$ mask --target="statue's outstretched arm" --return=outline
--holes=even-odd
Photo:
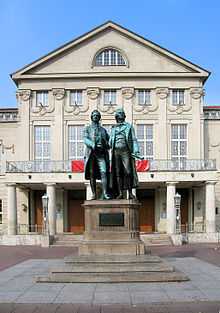
[[[94,149],[95,147],[95,142],[90,139],[89,134],[87,126],[84,131],[84,144],[88,147]]]

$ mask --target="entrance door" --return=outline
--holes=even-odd
[[[184,225],[187,223],[188,223],[188,208],[189,194],[188,189],[178,189],[177,191],[181,196],[181,203],[180,207],[181,217],[181,224]]]
[[[34,198],[35,216],[35,225],[37,225],[37,227],[36,231],[40,230],[42,229],[43,221],[43,212],[42,201],[42,197],[45,192],[40,190],[36,190],[38,191],[34,191]]]
[[[85,190],[70,190],[72,191],[68,191],[68,231],[75,234],[80,234],[84,233],[84,228],[85,230],[84,223],[84,209],[82,206],[83,201],[84,203],[85,197]]]
[[[143,232],[147,233],[151,233],[155,231],[155,210],[154,206],[155,201],[154,192],[153,190],[137,190],[137,197],[140,201],[141,205],[139,212],[139,217],[140,231]]]

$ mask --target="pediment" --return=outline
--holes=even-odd
[[[119,72],[123,75],[135,74],[144,75],[154,75],[167,74],[200,76],[206,78],[210,75],[208,71],[186,60],[148,40],[141,37],[112,22],[107,22],[99,27],[61,47],[11,75],[14,80],[31,77],[67,77],[85,75],[98,75],[107,76]],[[93,66],[93,59],[97,52],[105,47],[114,47],[122,51],[127,60],[127,66]]]

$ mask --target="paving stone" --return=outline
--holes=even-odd
[[[37,308],[37,304],[18,304],[15,306],[15,310],[14,308],[13,313],[35,313]]]
[[[140,291],[145,292],[149,292],[153,291],[157,292],[158,291],[162,291],[162,283],[131,283],[133,284],[128,284],[128,290],[131,292],[138,292]]]
[[[158,302],[168,302],[170,301],[168,296],[167,295],[164,291],[159,291],[161,292],[135,292],[131,293],[131,298],[132,304],[140,304]]]
[[[33,312],[35,313],[56,313],[59,306],[58,304],[53,304],[49,303],[51,304],[42,304],[38,305],[36,311]]]
[[[66,304],[59,304],[59,308],[58,306],[56,313],[78,313],[78,312],[80,305],[78,304],[73,304],[70,303]]]
[[[101,313],[101,307],[98,305],[80,305],[78,310],[77,313]]]
[[[4,291],[6,292],[0,292],[0,303],[10,303],[15,302],[17,298],[21,295],[21,292],[13,291],[7,292],[9,291]]]
[[[0,312],[3,313],[11,313],[14,307],[14,304],[9,304],[1,303],[0,306]]]
[[[130,295],[128,291],[119,291],[117,292],[95,292],[93,303],[94,304],[117,304],[115,303],[122,304],[131,304],[131,302]]]
[[[130,284],[125,283],[107,284],[109,283],[104,284],[106,283],[97,283],[96,288],[96,292],[100,292],[107,291],[111,292],[112,291],[118,292],[119,291],[128,291],[129,285]]]
[[[18,297],[15,302],[18,303],[53,303],[54,299],[57,297],[57,293],[53,292],[34,292],[28,291]]]
[[[186,302],[197,301],[203,301],[208,300],[207,296],[200,291],[196,290],[175,290],[177,291],[171,290],[166,290],[166,292],[168,296],[171,301],[182,301]]]
[[[53,303],[85,303],[92,304],[94,292],[83,292],[79,291],[74,293],[68,292],[69,293],[60,292],[58,296],[54,299]]]

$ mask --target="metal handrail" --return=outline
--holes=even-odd
[[[9,173],[62,173],[71,172],[71,160],[57,160],[59,161],[53,160],[32,160],[28,161],[6,161],[6,172]],[[149,171],[155,172],[156,171],[200,171],[216,171],[216,160],[198,159],[174,160],[149,160],[150,164]]]
[[[45,231],[44,230],[42,225],[36,225],[38,224],[33,225],[25,224],[18,224],[17,227],[17,234],[23,234],[21,235],[25,234],[32,235],[41,234]]]

